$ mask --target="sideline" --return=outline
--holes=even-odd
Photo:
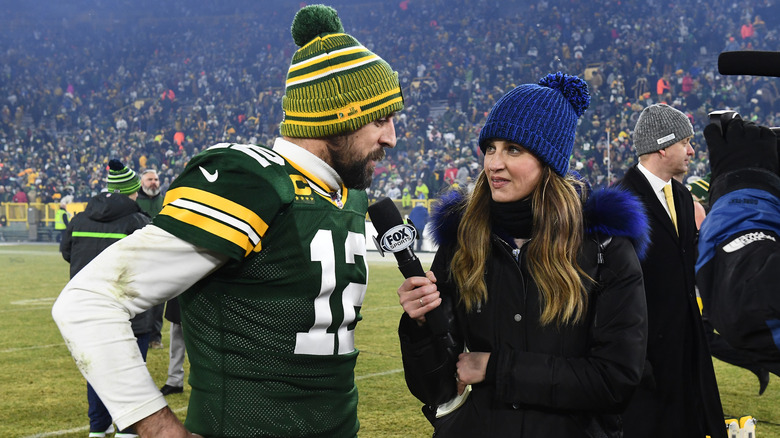
[[[59,246],[59,242],[44,242],[22,241],[0,241],[0,247],[9,246]]]

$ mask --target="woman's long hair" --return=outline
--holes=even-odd
[[[555,322],[557,326],[580,322],[587,306],[587,296],[582,277],[589,279],[576,261],[583,239],[582,200],[575,187],[583,184],[573,178],[563,178],[545,166],[539,183],[532,193],[533,230],[527,253],[528,269],[541,294],[541,324],[546,325]],[[460,292],[460,297],[468,311],[478,304],[489,299],[484,276],[490,249],[491,229],[490,206],[491,192],[484,169],[477,178],[474,189],[466,204],[464,213],[458,229],[458,247],[451,262],[451,272]]]

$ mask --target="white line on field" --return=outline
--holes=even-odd
[[[71,433],[77,433],[90,430],[88,425],[84,427],[74,428],[73,429],[63,430],[32,435],[23,438],[37,438],[57,436],[64,434]]]
[[[356,377],[355,380],[360,380],[368,378],[377,377],[386,375],[395,374],[402,372],[403,372],[403,369],[393,369],[395,370],[390,370],[382,372],[370,374],[365,375]]]
[[[20,351],[39,349],[56,347],[65,346],[65,343],[59,343],[57,344],[53,344],[34,346],[14,348],[5,349],[0,351],[0,353],[12,353]]]
[[[35,307],[22,307],[4,310],[0,310],[0,314],[8,313],[21,312],[30,311],[43,310],[47,310],[45,309],[51,310],[52,306],[51,305],[42,307],[41,306]]]
[[[61,253],[57,251],[52,252],[42,251],[32,251],[14,250],[0,249],[0,255],[19,255],[42,256],[52,256],[52,255],[61,257]]]
[[[371,312],[374,311],[387,310],[398,309],[400,314],[404,311],[403,310],[400,305],[393,305],[389,306],[383,306],[373,307],[373,306],[367,309],[365,308],[361,308],[361,313]]]
[[[66,430],[62,430],[31,435],[23,437],[21,438],[43,438],[47,437],[60,436],[67,433],[77,433],[82,432],[89,431],[89,426],[84,426],[80,427]],[[185,412],[188,408],[185,406],[172,411],[175,413]]]

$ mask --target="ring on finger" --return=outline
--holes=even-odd
[[[419,298],[420,307],[423,307],[424,305],[423,298]]]

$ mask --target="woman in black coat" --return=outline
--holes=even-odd
[[[432,218],[439,248],[428,276],[408,278],[397,291],[405,312],[399,327],[406,380],[411,392],[427,406],[422,409],[435,428],[435,437],[559,436],[563,437],[622,436],[619,413],[633,392],[644,370],[647,326],[642,274],[637,255],[647,245],[646,218],[639,202],[626,192],[611,190],[594,193],[586,201],[587,187],[567,173],[577,120],[590,103],[586,84],[579,78],[558,73],[533,84],[520,85],[499,100],[490,113],[479,142],[486,159],[471,193],[456,192],[445,196]],[[426,321],[426,313],[437,308],[448,318],[448,333],[434,333]]]

